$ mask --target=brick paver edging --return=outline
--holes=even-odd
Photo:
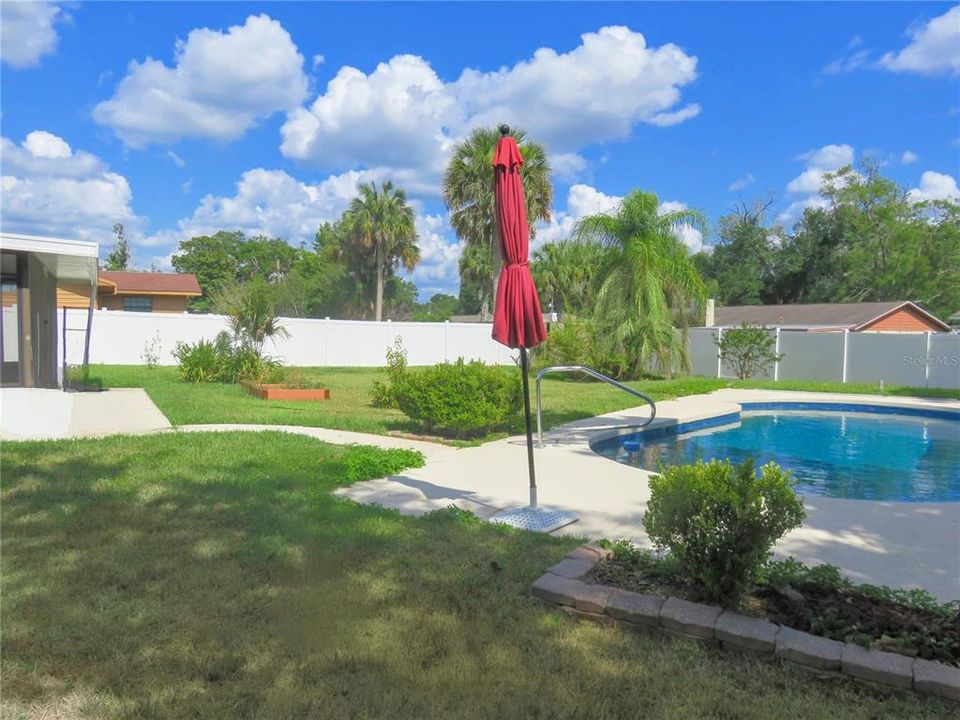
[[[537,598],[559,606],[576,615],[636,627],[660,628],[671,634],[719,644],[724,649],[772,656],[819,671],[836,672],[853,678],[935,695],[960,702],[960,668],[898,654],[866,649],[859,645],[832,640],[706,605],[690,602],[672,597],[665,599],[583,581],[601,560],[610,556],[611,552],[594,545],[583,545],[552,567],[533,584],[532,593]]]

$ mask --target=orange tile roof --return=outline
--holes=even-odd
[[[146,294],[196,296],[200,296],[202,291],[194,274],[151,272],[116,271],[99,270],[99,276],[101,280],[106,280],[116,285],[116,294]]]

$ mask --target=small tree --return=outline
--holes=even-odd
[[[105,262],[105,269],[112,271],[120,271],[128,269],[131,259],[131,254],[124,233],[124,227],[122,223],[116,223],[113,228],[117,241],[115,246],[108,255]]]
[[[776,339],[763,327],[743,323],[740,328],[732,328],[724,331],[720,340],[713,340],[719,350],[720,358],[731,366],[739,379],[746,379],[754,376],[766,366],[783,358],[783,354],[776,354],[775,349]]]

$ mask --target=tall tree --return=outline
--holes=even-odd
[[[720,302],[726,305],[744,305],[761,304],[767,300],[768,288],[773,282],[773,249],[771,240],[774,231],[765,224],[765,213],[773,201],[768,201],[751,204],[742,203],[734,210],[719,219],[719,238],[713,249],[709,276],[715,280]]]
[[[131,253],[125,237],[124,227],[122,223],[118,223],[113,226],[113,231],[117,239],[114,247],[108,255],[105,262],[105,269],[112,271],[120,271],[128,269],[131,259]]]
[[[531,269],[542,299],[551,304],[554,311],[578,314],[591,314],[595,302],[598,269],[602,266],[606,252],[604,246],[596,242],[582,242],[574,240],[562,240],[555,242],[547,243],[535,252]]]
[[[443,177],[443,197],[450,214],[450,224],[458,236],[469,246],[485,246],[490,248],[490,285],[481,292],[486,297],[493,298],[501,263],[495,227],[492,162],[496,145],[502,134],[495,128],[475,128],[469,137],[455,145]],[[540,220],[549,221],[553,194],[550,178],[550,167],[543,146],[527,138],[524,131],[515,129],[511,133],[518,143],[524,162],[521,171],[524,186],[531,237],[535,235],[534,224]]]
[[[353,199],[343,220],[345,231],[344,239],[349,247],[347,251],[355,258],[357,249],[361,249],[373,256],[375,290],[375,320],[380,321],[383,316],[384,288],[388,275],[392,275],[401,265],[411,271],[419,261],[420,255],[414,221],[414,214],[403,190],[395,187],[390,181],[384,181],[378,190],[376,183],[364,183],[359,186],[357,197]]]
[[[616,211],[584,217],[578,221],[575,230],[577,239],[601,242],[609,249],[600,271],[601,283],[597,298],[596,319],[615,350],[627,354],[637,373],[644,370],[652,360],[669,376],[675,368],[689,366],[685,339],[678,331],[677,325],[689,305],[701,309],[707,299],[704,284],[686,248],[676,235],[685,224],[705,232],[707,222],[699,212],[686,209],[662,213],[656,194],[636,190],[628,194]]]

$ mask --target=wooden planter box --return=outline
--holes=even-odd
[[[323,388],[291,388],[285,387],[281,384],[257,384],[243,383],[244,388],[250,393],[262,399],[271,400],[316,401],[329,399],[329,389]]]

